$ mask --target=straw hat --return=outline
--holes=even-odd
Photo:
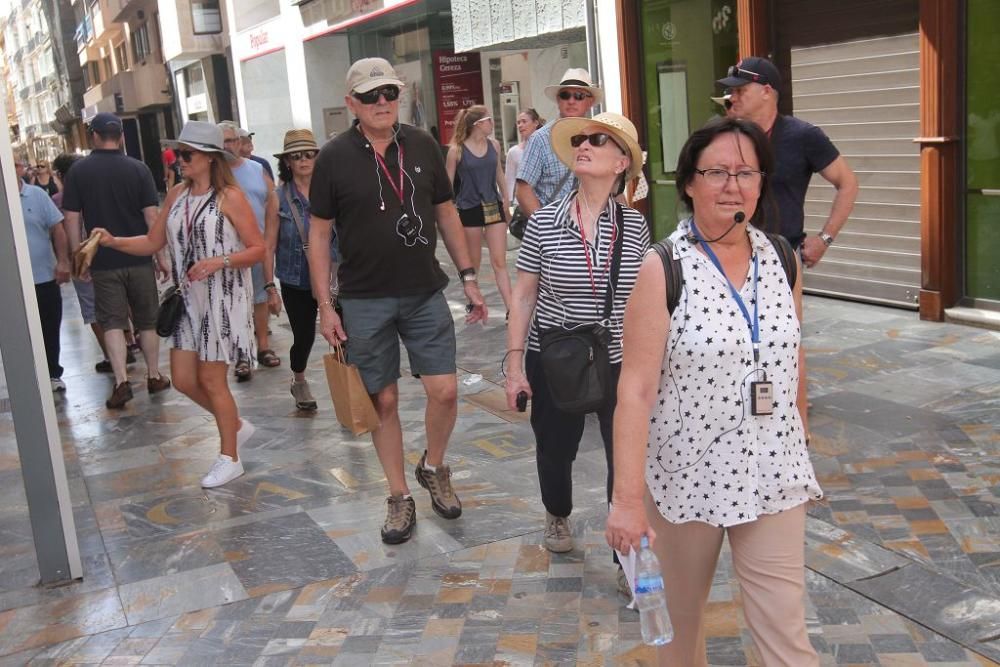
[[[565,88],[578,88],[586,90],[594,97],[595,104],[601,102],[603,98],[603,93],[602,89],[594,85],[588,70],[581,68],[568,68],[564,74],[559,84],[545,87],[545,93],[552,101],[557,101],[559,91]]]
[[[202,121],[188,121],[183,127],[178,138],[174,140],[162,140],[161,145],[172,148],[179,148],[182,144],[203,152],[211,152],[224,154],[228,160],[236,160],[236,157],[224,149],[224,139],[222,130],[215,124]]]
[[[313,150],[319,150],[313,132],[307,129],[293,129],[286,132],[284,139],[283,149],[279,152],[273,155],[280,159],[287,154],[295,152]]]
[[[571,137],[582,132],[584,128],[598,126],[614,137],[619,144],[625,147],[630,158],[630,165],[625,177],[626,183],[641,174],[644,161],[644,155],[638,141],[638,134],[634,125],[630,120],[620,114],[612,112],[604,112],[592,118],[562,118],[554,122],[551,133],[551,145],[557,157],[569,168],[573,168],[575,153],[570,141]]]

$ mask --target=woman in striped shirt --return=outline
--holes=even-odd
[[[574,549],[568,518],[572,510],[572,466],[584,431],[585,414],[563,412],[554,404],[540,359],[539,332],[558,327],[570,327],[601,322],[610,333],[609,354],[612,384],[606,403],[597,410],[608,467],[608,494],[612,487],[612,429],[616,385],[622,357],[622,325],[624,310],[649,243],[649,230],[642,214],[614,200],[641,171],[642,155],[633,123],[617,113],[604,113],[594,118],[566,118],[556,121],[552,131],[553,152],[573,171],[579,185],[569,196],[540,209],[529,219],[517,262],[517,281],[514,289],[508,331],[506,365],[506,394],[510,408],[514,410],[519,392],[525,392],[532,400],[531,424],[536,438],[537,465],[543,503],[546,511],[545,545],[552,552],[566,552]],[[622,254],[616,280],[612,280],[613,249],[620,246]],[[608,290],[613,294],[610,316],[604,320],[605,297]]]

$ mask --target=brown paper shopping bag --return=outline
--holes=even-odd
[[[342,346],[335,346],[332,351],[324,355],[323,359],[330,391],[338,421],[355,435],[359,435],[376,430],[380,425],[379,419],[356,366],[347,363]]]

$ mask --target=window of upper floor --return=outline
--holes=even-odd
[[[144,22],[131,31],[131,38],[133,54],[134,58],[133,62],[140,63],[145,60],[152,50],[149,38],[148,27],[148,22]]]
[[[216,34],[222,32],[222,18],[219,0],[192,0],[191,5],[191,10],[193,30],[194,34]]]
[[[124,40],[114,47],[115,56],[116,62],[117,60],[118,71],[126,71],[129,69],[128,58],[128,51],[127,44]]]

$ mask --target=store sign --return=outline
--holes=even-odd
[[[238,51],[237,56],[241,61],[249,58],[282,48],[285,44],[280,28],[280,19],[273,19],[252,29],[239,34],[238,42],[234,42],[234,51]],[[235,48],[238,43],[239,49]]]
[[[459,111],[473,105],[484,103],[480,54],[475,52],[457,54],[449,50],[438,50],[433,52],[433,60],[440,138],[442,144],[448,144],[454,131],[455,119]]]

